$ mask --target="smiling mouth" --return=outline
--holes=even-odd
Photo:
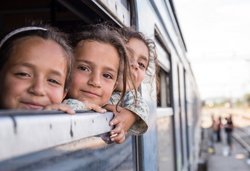
[[[23,104],[25,109],[41,110],[45,107],[44,106],[40,104],[33,103],[27,102],[22,102],[22,104]]]
[[[99,97],[100,97],[100,95],[96,93],[89,91],[85,91],[83,90],[81,91],[84,96],[91,97],[96,97],[94,98]]]

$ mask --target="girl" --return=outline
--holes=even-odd
[[[120,108],[117,111],[117,106],[112,105],[108,105],[106,108],[110,110],[115,114],[115,118],[111,121],[111,125],[115,125],[115,129],[111,130],[111,140],[121,144],[125,139],[124,135],[131,126],[136,122],[131,130],[136,135],[143,133],[147,130],[147,114],[148,112],[147,107],[141,99],[141,97],[137,98],[136,102],[135,104],[134,96],[136,93],[135,89],[132,94],[128,93],[127,99],[124,101],[123,106],[127,108]],[[103,49],[98,55],[97,52],[98,42],[95,42],[92,47],[82,47],[83,54],[85,54],[86,58],[92,56],[89,54],[94,54],[92,57],[93,60],[92,63],[98,63],[97,61],[101,61],[99,63],[103,64],[105,58],[100,59],[100,57],[104,55],[111,56],[106,54],[109,48]],[[97,36],[96,39],[92,38],[92,42],[98,40],[100,43],[101,37],[109,35],[109,39],[115,32],[113,31],[108,34],[103,34],[102,31],[99,31],[95,29],[91,29],[94,33],[88,33],[89,35],[93,34]],[[119,86],[119,92],[118,96],[112,97],[111,100],[114,104],[118,104],[121,99],[122,95],[122,91],[126,91],[126,83],[124,87],[124,81],[123,86]],[[145,66],[144,71],[148,67],[149,59],[149,55],[147,54],[150,50],[147,45],[142,46],[146,53],[142,53],[143,61]],[[82,101],[86,102],[87,99],[89,102],[93,102],[94,97],[87,94],[83,88],[78,95],[81,94],[77,99],[83,99]],[[69,104],[75,109],[83,109],[87,106],[80,106],[83,104],[76,101],[69,99],[65,103]],[[80,85],[80,79],[84,79],[82,77],[77,79],[73,75],[73,83],[75,81],[79,82],[74,84],[82,87],[82,85],[90,84],[94,85],[92,81],[88,83],[86,82]],[[94,67],[85,67],[81,69],[94,75]],[[123,77],[126,76],[127,70],[122,71],[123,76],[119,78],[127,79]],[[97,79],[95,85],[99,85],[99,83],[106,83]],[[108,28],[103,28],[99,24],[98,28],[101,30],[104,30]],[[72,95],[71,90],[69,96],[74,98],[78,96]],[[140,65],[142,64],[141,57],[138,56]],[[136,86],[136,90],[139,86],[142,80],[139,80],[140,83]],[[89,41],[91,41],[85,38],[83,43]],[[142,37],[142,40],[148,41],[147,40]],[[101,32],[100,36],[96,33]],[[72,89],[77,86],[71,86]],[[107,103],[107,97],[104,102]],[[115,87],[111,87],[114,88],[110,91],[111,93]],[[122,83],[121,79],[118,83]],[[93,91],[89,94],[94,94]],[[109,92],[109,97],[112,95]],[[112,62],[110,58],[109,63]],[[122,69],[124,66],[119,67]],[[77,37],[81,39],[79,35]],[[76,49],[76,54],[77,54],[77,47]],[[77,61],[77,55],[75,56]],[[92,109],[94,107],[89,107]]]
[[[154,77],[155,73],[152,69],[155,67],[157,60],[155,49],[155,44],[151,39],[147,39],[143,34],[134,30],[130,28],[123,28],[120,32],[124,37],[129,53],[130,74],[132,82],[128,82],[127,88],[122,107],[134,113],[136,117],[135,121],[132,119],[127,119],[133,115],[126,115],[128,116],[126,120],[129,121],[124,123],[125,130],[129,129],[134,135],[139,135],[147,131],[148,125],[147,126],[148,121],[148,107],[146,103],[138,92],[139,87],[146,76]],[[112,104],[116,104],[119,98],[122,86],[118,84],[116,90],[113,94],[111,100]],[[117,112],[114,107],[110,105],[105,108],[110,110],[114,113],[118,113]],[[117,123],[116,117],[112,122],[115,124]]]
[[[112,30],[106,25],[99,24],[92,27],[81,33],[75,35],[73,39],[73,43],[75,59],[75,64],[73,69],[72,82],[67,97],[72,99],[66,99],[64,102],[72,107],[73,109],[78,110],[94,109],[96,111],[107,104],[113,92],[117,85],[119,73],[120,68],[124,68],[123,77],[123,81],[122,81],[124,89],[122,90],[120,99],[122,100],[126,89],[127,69],[127,55],[125,46],[123,40],[118,32]],[[115,142],[120,143],[125,140],[125,132],[120,120],[116,122],[114,131],[110,133],[116,135]],[[127,111],[131,115],[135,115],[128,111]],[[77,101],[80,100],[81,102]]]
[[[32,26],[28,27],[22,27],[11,32],[3,38],[0,44],[0,79],[2,83],[0,86],[0,109],[31,109],[35,110],[46,109],[53,109],[55,105],[60,104],[65,96],[68,88],[72,62],[72,51],[70,47],[67,43],[64,35],[53,28],[49,27],[43,27]],[[60,107],[56,106],[55,108],[71,113],[75,112],[65,105],[60,105]]]

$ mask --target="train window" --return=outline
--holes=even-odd
[[[98,0],[103,7],[107,9],[107,10],[111,12],[112,16],[116,17],[117,19],[118,20],[124,24],[124,25],[129,26],[130,26],[130,20],[131,18],[130,5],[129,1],[125,0]]]
[[[49,23],[53,25],[58,25],[56,24],[66,27],[72,25],[72,23],[76,23],[77,21],[79,25],[82,21],[75,15],[62,5],[56,1],[46,0],[41,0],[35,1],[29,0],[28,0],[21,1],[14,1],[16,2],[11,1],[7,1],[3,4],[1,4],[0,11],[0,20],[1,24],[0,27],[1,33],[5,33],[18,27],[35,22]]]
[[[162,69],[161,68],[158,74],[159,87],[160,89],[157,96],[157,106],[160,107],[171,107],[171,100],[170,96],[171,98],[170,90],[171,86],[170,81],[170,73],[166,72]]]
[[[117,26],[125,25],[129,27],[131,15],[130,6],[131,5],[130,1],[124,0],[115,1],[101,0],[97,2],[93,1],[81,1],[59,0],[38,0],[34,1],[30,0],[24,0],[22,1],[7,1],[0,6],[0,38],[6,33],[13,29],[35,21],[35,22],[40,23],[48,23],[56,26],[67,32],[76,31],[76,29],[81,29],[82,25],[97,23],[107,21]]]
[[[160,69],[158,75],[157,74],[159,87],[157,98],[157,106],[160,107],[171,107],[171,86],[170,61],[170,55],[163,47],[158,39],[156,39],[155,44],[156,42],[157,55]]]
[[[160,68],[157,76],[158,80],[159,88],[157,96],[157,115],[156,124],[157,130],[158,162],[158,171],[170,170],[174,170],[175,166],[175,156],[174,151],[175,147],[174,143],[174,139],[173,112],[171,98],[172,100],[172,94],[171,89],[172,85],[171,74],[171,59],[169,51],[166,47],[166,43],[164,41],[163,37],[160,33],[160,31],[156,26],[155,33],[156,41],[155,39],[159,68]]]

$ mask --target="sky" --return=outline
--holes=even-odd
[[[187,48],[187,56],[190,61],[199,89],[202,99],[216,98],[221,97],[231,97],[236,98],[241,97],[246,93],[250,92],[250,0],[174,0],[177,15],[181,29]]]

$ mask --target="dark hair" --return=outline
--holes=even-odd
[[[145,37],[145,35],[141,32],[137,31],[130,27],[125,27],[121,29],[119,29],[120,34],[124,37],[125,42],[128,43],[131,38],[133,38],[141,40],[147,46],[149,55],[149,61],[146,70],[147,75],[152,76],[156,73],[152,71],[157,63],[157,56],[155,48],[156,48],[155,44],[153,40]]]
[[[56,28],[52,27],[46,25],[46,26],[39,27],[41,26],[35,26],[23,27],[15,30],[6,35],[2,40],[0,44],[0,71],[4,66],[8,60],[12,53],[12,51],[16,44],[18,40],[20,40],[26,37],[38,36],[39,37],[46,40],[52,40],[57,43],[61,46],[65,53],[67,64],[67,71],[65,84],[64,88],[66,92],[68,89],[71,77],[71,72],[74,58],[73,57],[72,49],[69,44],[67,36]]]
[[[84,31],[77,33],[75,33],[72,37],[72,47],[76,47],[80,41],[90,41],[88,40],[106,43],[112,45],[117,51],[119,55],[120,60],[119,63],[119,69],[117,77],[118,80],[119,74],[123,73],[122,74],[123,78],[123,88],[119,102],[116,104],[117,106],[124,100],[124,96],[126,91],[127,73],[128,68],[129,70],[127,53],[125,43],[123,39],[119,33],[111,26],[107,24],[98,24],[94,25],[91,25],[84,28]],[[123,69],[123,72],[120,72],[121,69]]]

